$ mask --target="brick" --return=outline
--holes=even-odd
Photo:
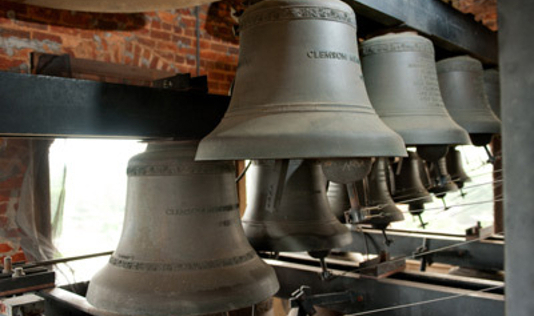
[[[29,22],[17,20],[13,22],[18,26],[26,28],[42,30],[48,30],[50,25],[46,24],[33,22]]]
[[[171,43],[163,41],[158,41],[156,47],[157,50],[168,51],[173,52],[177,50],[177,46],[173,43]]]
[[[166,31],[171,31],[173,29],[173,25],[168,23],[162,23],[162,29]]]
[[[11,256],[12,258],[12,262],[25,262],[26,260],[25,254],[21,251],[20,251]]]
[[[0,28],[0,36],[5,37],[27,38],[30,38],[30,32],[26,31],[11,29],[4,28]]]
[[[225,81],[226,79],[226,77],[224,73],[216,72],[210,72],[208,75],[208,79],[216,81]]]
[[[156,69],[157,67],[157,65],[159,61],[159,57],[155,56],[154,56],[151,61],[149,67],[152,69]]]
[[[7,244],[6,243],[2,243],[1,245],[0,243],[0,253],[5,253],[13,251],[13,248]]]
[[[35,31],[33,31],[32,34],[32,39],[41,40],[39,41],[47,40],[61,44],[62,42],[63,44],[62,38],[56,35]]]
[[[161,11],[157,13],[162,22],[172,25],[174,23],[176,16],[176,15],[169,12]]]
[[[227,46],[215,43],[211,43],[210,48],[214,51],[226,53],[228,51],[228,47]]]
[[[156,43],[155,41],[151,39],[147,39],[142,37],[138,37],[137,41],[142,45],[144,45],[152,48],[155,47]]]
[[[162,29],[162,25],[160,21],[153,20],[150,25],[151,29]]]
[[[26,62],[25,60],[14,59],[10,58],[5,58],[1,56],[0,57],[0,70],[9,70],[13,68],[18,67]],[[0,189],[4,189],[7,187],[3,187],[2,184],[2,183],[0,183]]]
[[[175,55],[174,58],[175,62],[179,64],[182,64],[186,62],[186,60],[183,56],[177,55]]]
[[[155,38],[163,40],[167,40],[167,41],[171,40],[171,35],[170,33],[157,31],[151,30],[150,35],[153,38]]]

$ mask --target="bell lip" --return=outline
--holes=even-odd
[[[260,297],[259,293],[255,298],[250,295],[239,295],[243,299],[238,302],[232,302],[229,307],[224,309],[218,308],[213,308],[202,311],[184,313],[164,311],[166,312],[151,311],[149,315],[158,316],[197,316],[209,314],[236,310],[256,304],[265,300],[271,297],[279,291],[280,287],[276,274],[273,268],[257,255],[255,260],[260,261],[264,269],[265,273],[263,281],[264,285],[260,288],[263,290],[263,295]],[[90,294],[89,290],[95,278],[106,270],[111,271],[116,268],[108,263],[91,279],[86,297],[87,302],[90,307],[90,312],[97,316],[145,316],[147,311],[141,311],[138,313],[126,310],[122,312],[118,312],[107,310],[104,308],[96,306],[90,300]],[[102,285],[97,285],[96,292],[100,286]],[[245,269],[244,272],[251,272]],[[128,296],[127,292],[125,295]]]
[[[200,142],[196,155],[195,160],[232,160],[255,159],[305,159],[338,158],[386,157],[406,157],[407,153],[402,137],[389,128],[376,114],[366,114],[346,112],[341,113],[333,112],[320,113],[312,112],[296,113],[292,112],[259,116],[237,117],[225,117],[215,129]],[[325,126],[324,122],[330,123]]]
[[[406,128],[406,123],[405,118],[399,117],[400,122],[395,122],[395,118],[391,117],[382,117],[382,119],[385,123],[387,125],[402,137],[407,147],[422,145],[471,145],[472,143],[468,132],[451,118],[448,118],[453,123],[447,122],[443,122],[442,126],[437,126],[430,121],[425,121],[422,119],[417,119],[416,122],[423,122],[424,126],[417,129],[410,130]],[[444,121],[447,118],[443,118]]]

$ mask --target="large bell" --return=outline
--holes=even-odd
[[[378,36],[363,42],[361,46],[362,65],[366,85],[371,101],[379,116],[388,126],[401,135],[407,145],[469,144],[469,137],[466,131],[453,121],[444,105],[439,88],[435,66],[433,43],[425,38],[412,33],[403,33]]]
[[[408,152],[409,158],[404,158],[400,163],[400,171],[395,173],[395,192],[392,199],[397,203],[413,205],[412,204],[419,205],[432,202],[432,197],[425,186],[424,186],[420,172],[420,159],[415,152]]]
[[[370,103],[363,80],[356,39],[356,18],[352,8],[339,0],[265,0],[254,5],[245,11],[240,21],[240,54],[234,89],[229,109],[216,129],[201,141],[196,159],[207,160],[309,158],[372,157],[377,156],[405,156],[406,152],[401,138],[381,121]]]
[[[436,197],[443,198],[445,197],[446,193],[458,191],[458,187],[452,178],[448,171],[447,166],[446,158],[442,156],[436,163],[432,163],[430,169],[431,178],[433,179],[434,183],[432,187],[429,191],[436,195]]]
[[[453,119],[468,132],[474,145],[481,146],[488,144],[490,142],[492,135],[500,132],[500,121],[492,112],[486,96],[484,90],[483,68],[481,62],[468,56],[460,56],[442,60],[437,63],[438,76],[440,89],[446,106]]]
[[[374,227],[380,229],[384,229],[392,222],[405,220],[401,210],[396,206],[390,194],[387,181],[388,173],[388,162],[387,158],[378,158],[374,164],[371,172],[365,180],[358,183],[357,187],[360,202],[364,208],[369,210],[369,217],[360,223],[370,224]]]
[[[9,0],[15,2],[22,2],[26,4],[56,9],[73,11],[94,12],[119,13],[139,13],[160,10],[164,10],[177,9],[187,7],[192,7],[217,1],[215,0],[153,0],[149,1],[143,0],[115,0],[111,1],[107,0],[67,0]]]
[[[499,72],[495,69],[489,69],[484,71],[484,88],[488,101],[493,112],[500,120],[501,118],[500,93],[500,85]]]
[[[261,160],[254,161],[248,172],[247,183],[252,184],[247,189],[247,208],[242,220],[245,233],[253,247],[257,250],[278,252],[287,251],[291,252],[328,250],[349,244],[352,238],[348,229],[331,212],[325,192],[326,184],[320,165],[317,161],[309,160],[291,160],[287,173],[284,190],[278,207],[274,208],[269,207],[272,190],[273,175],[276,175],[274,160]]]
[[[469,182],[471,180],[465,171],[463,167],[462,158],[461,152],[456,149],[451,148],[448,153],[446,157],[446,161],[447,169],[452,179],[457,186],[461,189],[464,187],[465,182]]]
[[[233,164],[228,162],[193,162],[198,142],[160,142],[148,144],[147,151],[131,158],[128,165],[128,187],[124,225],[119,245],[104,268],[94,276],[89,285],[87,300],[103,315],[110,313],[122,315],[158,316],[201,315],[231,310],[252,305],[268,298],[278,291],[278,284],[274,271],[259,258],[246,239],[240,222]]]

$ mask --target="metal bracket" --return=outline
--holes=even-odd
[[[298,309],[297,315],[300,316],[314,315],[316,311],[313,306],[319,306],[341,304],[363,302],[363,296],[359,295],[352,291],[339,292],[323,294],[312,295],[310,286],[301,286],[299,289],[292,293],[290,300],[289,298],[291,308],[294,309],[294,308]]]

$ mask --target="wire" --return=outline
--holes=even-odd
[[[250,160],[239,176],[236,178],[235,182],[237,183],[241,181],[244,176],[245,176],[247,171],[251,165],[252,161],[253,160]]]
[[[344,316],[358,316],[369,315],[389,311],[407,308],[413,307],[445,301],[470,296],[476,294],[504,288],[501,284],[500,286],[495,286],[475,291],[471,291],[467,293],[452,295],[418,302],[399,305],[393,306],[361,312],[351,314],[347,314]]]
[[[435,249],[427,251],[404,256],[387,261],[391,263],[403,261],[407,259],[413,259],[435,253],[455,248],[481,241],[488,238],[484,236],[478,238],[455,244],[450,245]],[[330,281],[342,276],[344,276],[350,273],[357,273],[363,270],[367,270],[372,269],[379,266],[378,264],[367,267],[361,267],[332,276],[329,280]],[[495,234],[500,234],[499,232]]]
[[[449,205],[445,208],[443,207],[439,207],[423,209],[411,210],[407,211],[403,211],[403,213],[407,214],[409,213],[425,211],[445,211],[456,207],[469,206],[474,205],[491,203],[503,201],[503,200],[504,199],[500,198],[499,199],[495,198],[495,199],[473,202],[457,204],[453,205]]]

